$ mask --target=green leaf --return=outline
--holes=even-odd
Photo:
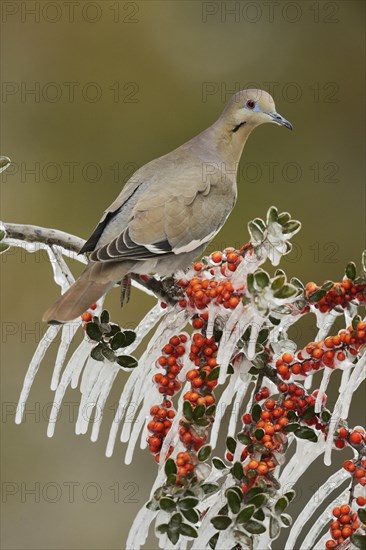
[[[205,495],[212,494],[218,491],[219,487],[219,485],[215,483],[206,483],[201,485],[201,489],[202,489]]]
[[[207,446],[203,446],[198,452],[198,454],[197,456],[199,461],[201,462],[205,462],[210,456],[212,452],[212,447],[209,445],[205,445]]]
[[[132,356],[124,355],[122,355],[117,357],[117,363],[122,367],[130,369],[135,368],[139,365],[137,359]]]
[[[252,441],[250,436],[243,432],[241,432],[237,434],[237,438],[239,442],[245,445],[249,445]]]
[[[130,330],[126,330],[122,332],[122,333],[124,337],[124,347],[130,346],[136,339],[136,334],[134,331]]]
[[[236,443],[235,439],[229,436],[228,436],[226,440],[226,446],[230,453],[234,454],[236,449]]]
[[[286,276],[284,275],[279,275],[272,279],[271,286],[271,290],[275,291],[280,289],[281,288],[282,288],[286,281]]]
[[[277,222],[278,220],[278,210],[276,207],[272,206],[271,206],[267,212],[267,224],[271,222]]]
[[[91,340],[98,341],[102,338],[102,333],[99,327],[96,323],[92,322],[88,322],[86,325],[86,331],[87,335]]]
[[[256,506],[256,508],[260,508],[264,503],[266,500],[266,495],[263,493],[259,494],[258,494],[249,499],[248,498],[248,503],[252,504]]]
[[[279,498],[275,504],[274,509],[275,513],[278,515],[282,514],[289,504],[289,503],[288,499],[284,496],[283,496]]]
[[[254,433],[255,438],[259,441],[262,440],[265,434],[264,430],[260,428],[258,429],[256,429]]]
[[[301,415],[301,419],[305,421],[311,420],[314,417],[315,413],[315,407],[314,405],[305,410],[305,412]]]
[[[290,515],[286,514],[281,514],[280,518],[285,527],[290,527],[292,523],[292,519]]]
[[[169,524],[169,526],[174,529],[180,528],[179,527],[182,522],[182,515],[178,512],[171,517]]]
[[[179,532],[184,536],[192,538],[196,538],[198,537],[198,533],[196,529],[188,524],[182,523],[179,528]]]
[[[328,423],[331,418],[331,415],[329,411],[325,410],[321,412],[321,418],[324,423]]]
[[[200,418],[196,420],[195,419],[195,424],[199,426],[208,426],[210,424],[210,420],[209,420],[206,418]]]
[[[253,518],[254,518],[260,521],[264,521],[265,517],[265,516],[264,512],[262,508],[260,508],[253,514]]]
[[[256,284],[259,289],[263,289],[269,285],[269,283],[270,279],[268,274],[265,271],[259,270],[254,273],[254,279]]]
[[[310,440],[308,441],[317,442],[318,438],[315,432],[310,428],[305,426],[301,426],[295,433],[295,436],[301,439]]]
[[[235,462],[231,469],[232,474],[239,482],[244,477],[243,466],[241,462]]]
[[[218,457],[214,457],[212,460],[212,462],[214,466],[217,470],[223,470],[227,468],[227,467],[223,461],[219,458]]]
[[[216,405],[214,404],[210,406],[206,409],[206,415],[207,417],[214,416],[216,411]]]
[[[118,350],[120,348],[125,346],[123,346],[124,342],[124,337],[123,333],[119,331],[115,335],[111,340],[110,343],[112,349],[114,350]]]
[[[228,503],[228,505],[232,513],[236,514],[239,512],[241,504],[241,500],[236,491],[230,488],[226,491],[226,496]]]
[[[196,420],[197,420],[203,416],[206,410],[205,405],[201,404],[201,405],[196,406],[194,410],[193,411],[193,419]]]
[[[209,547],[213,550],[217,549],[216,548],[217,541],[219,536],[219,533],[214,533],[216,534],[212,536],[208,542]]]
[[[301,224],[299,221],[295,220],[291,220],[291,221],[286,222],[283,227],[283,234],[295,233],[299,231],[301,228]]]
[[[345,272],[348,279],[354,280],[356,277],[356,266],[354,262],[349,262],[347,266],[346,265],[346,270]]]
[[[199,501],[198,500],[196,497],[186,497],[182,499],[181,499],[178,504],[180,509],[183,510],[188,510],[192,509],[196,507]]]
[[[256,404],[253,408],[251,413],[254,421],[257,422],[259,421],[262,410],[260,405]]]
[[[5,238],[6,234],[4,230],[0,230],[0,241],[1,241]]]
[[[249,521],[253,514],[255,510],[255,507],[252,503],[251,505],[245,506],[238,515],[236,519],[237,524],[238,523],[245,523]]]
[[[102,353],[103,348],[102,344],[98,344],[98,345],[94,347],[91,351],[90,355],[94,360],[99,361],[103,361],[104,359],[104,357]]]
[[[157,525],[156,529],[159,533],[164,534],[166,534],[168,530],[168,524],[162,524],[158,526]]]
[[[287,492],[284,495],[287,499],[290,503],[293,500],[296,495],[296,492],[293,490],[291,490]]]
[[[9,245],[8,245],[1,243],[0,244],[0,254],[1,254],[10,248]]]
[[[215,528],[215,529],[220,530],[225,530],[229,527],[232,522],[232,520],[227,516],[223,516],[219,515],[214,517],[211,520],[211,522]]]
[[[358,515],[360,519],[363,524],[366,524],[366,509],[360,508],[358,510]]]
[[[247,288],[249,293],[252,294],[255,292],[254,283],[254,276],[251,272],[247,277]]]
[[[177,475],[175,474],[171,474],[167,476],[165,484],[169,486],[176,485],[177,477]]]
[[[280,289],[274,292],[274,297],[278,299],[285,299],[297,295],[298,291],[297,287],[289,283],[283,285]]]
[[[353,534],[350,538],[351,542],[358,548],[362,550],[366,550],[366,535]]]
[[[266,230],[266,225],[262,219],[260,218],[256,218],[252,220],[254,223],[264,231]]]
[[[253,487],[247,492],[246,496],[246,500],[251,499],[252,497],[256,495],[264,492],[264,489],[261,487]]]
[[[173,499],[166,497],[162,497],[159,502],[160,506],[160,509],[167,512],[172,512],[176,507],[175,501]]]
[[[251,520],[245,524],[245,528],[249,533],[254,534],[261,534],[265,532],[266,530],[265,526],[261,523],[254,520]]]
[[[182,513],[185,518],[192,523],[196,524],[199,520],[200,517],[198,513],[194,508],[187,510],[182,510]]]
[[[172,459],[168,459],[165,463],[164,470],[166,475],[175,474],[177,473],[177,467],[174,460]]]
[[[103,310],[100,316],[100,322],[105,324],[109,323],[110,317],[109,312],[107,310]]]
[[[173,545],[177,544],[177,543],[179,539],[179,534],[178,530],[179,528],[178,526],[177,530],[173,530],[173,529],[169,527],[167,531],[167,535],[170,541],[171,541]]]
[[[283,212],[278,215],[278,224],[279,222],[282,226],[283,225],[289,221],[291,220],[291,215],[287,212]]]
[[[326,292],[325,290],[319,289],[318,290],[309,295],[308,298],[309,302],[314,303],[319,301],[325,296]]]
[[[219,376],[220,371],[220,367],[218,366],[214,368],[207,377],[207,380],[210,381],[217,380]]]
[[[295,432],[300,428],[300,424],[296,423],[289,423],[283,428],[285,432],[292,433],[290,432]]]
[[[263,239],[264,235],[263,231],[260,226],[259,226],[255,223],[252,221],[248,223],[248,229],[250,236],[251,240],[257,242],[261,242]]]
[[[270,537],[272,540],[277,538],[279,536],[281,528],[278,520],[273,516],[270,517],[269,526],[269,533]]]
[[[116,357],[114,353],[109,347],[106,346],[102,348],[102,353],[103,355],[108,361],[113,362],[116,360]]]
[[[184,401],[183,406],[183,416],[189,421],[193,420],[193,412],[192,407],[189,401]]]

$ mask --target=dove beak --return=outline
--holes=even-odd
[[[293,129],[292,124],[287,120],[279,114],[275,112],[271,113],[267,113],[267,114],[271,119],[274,122],[291,130]]]

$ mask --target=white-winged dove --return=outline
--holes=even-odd
[[[131,273],[168,275],[186,267],[200,255],[221,228],[235,205],[237,194],[236,178],[238,165],[246,140],[253,129],[263,123],[272,122],[292,129],[291,124],[276,112],[273,98],[265,91],[252,89],[238,92],[230,100],[219,119],[210,127],[175,150],[148,163],[136,171],[116,199],[104,213],[95,230],[79,252],[88,253],[90,262],[80,278],[44,313],[43,320],[50,323],[63,323],[74,319],[85,311],[113,286]]]

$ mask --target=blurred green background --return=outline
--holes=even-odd
[[[301,234],[295,237],[295,250],[283,262],[284,270],[304,280],[340,279],[349,260],[358,262],[365,245],[365,218],[364,1],[229,2],[169,1],[105,2],[2,2],[2,43],[1,154],[11,157],[14,166],[1,177],[1,220],[59,228],[87,239],[105,207],[110,204],[134,169],[180,145],[216,120],[233,90],[255,86],[272,92],[279,112],[294,124],[293,133],[273,125],[264,125],[251,136],[240,164],[238,205],[212,246],[218,248],[247,241],[246,222],[264,214],[272,203],[304,222]],[[1,256],[2,314],[2,549],[123,549],[132,518],[147,499],[157,468],[147,452],[137,452],[132,466],[124,466],[122,444],[118,444],[111,460],[103,456],[113,411],[125,379],[122,374],[113,390],[99,440],[96,444],[74,434],[73,414],[80,397],[77,391],[68,392],[54,439],[46,437],[48,405],[53,398],[49,386],[56,349],[47,354],[31,393],[24,425],[14,426],[15,407],[29,361],[45,327],[39,322],[43,311],[59,294],[44,254],[27,255],[17,250]],[[116,290],[106,300],[116,320],[133,328],[153,302],[134,290],[131,304],[121,312]],[[329,474],[319,463],[299,485],[304,498],[311,498],[320,482]],[[365,423],[365,395],[360,389],[352,405],[350,424]],[[296,330],[300,346],[315,334],[309,321]],[[330,403],[334,402],[338,380],[336,374]],[[146,548],[157,548],[154,537],[149,538]],[[336,454],[335,465],[340,464],[347,455]],[[300,500],[293,505],[294,513],[302,507]],[[283,549],[281,539],[273,547]]]

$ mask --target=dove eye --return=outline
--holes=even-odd
[[[254,109],[256,104],[254,100],[248,100],[246,103],[246,107],[249,109]]]

